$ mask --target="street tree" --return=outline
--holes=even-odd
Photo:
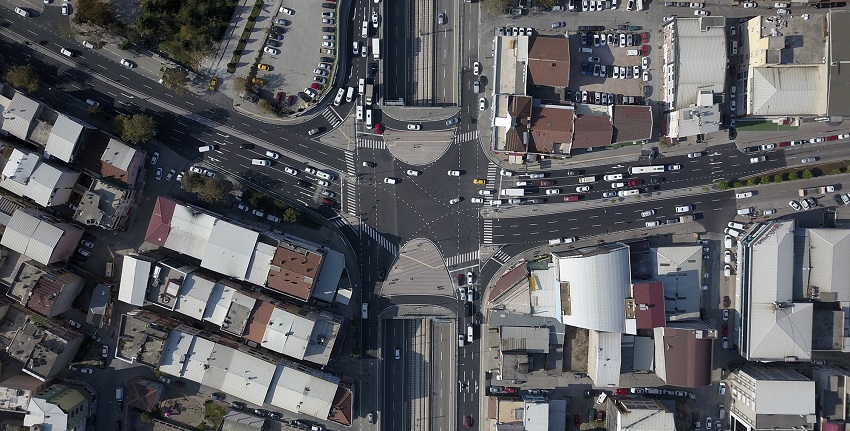
[[[41,78],[30,64],[26,64],[22,65],[17,65],[9,67],[9,68],[4,76],[5,79],[15,87],[22,88],[30,92],[33,92],[37,91],[41,83]]]
[[[188,91],[187,87],[188,83],[186,73],[178,68],[162,68],[162,74],[163,84],[170,89],[179,95],[185,95]]]
[[[144,144],[154,137],[156,133],[156,122],[152,117],[144,114],[133,114],[132,116],[120,115],[115,119],[115,128],[122,140],[129,143],[136,144]]]
[[[283,220],[290,223],[296,223],[300,220],[301,212],[297,209],[292,207],[288,207],[284,212],[283,216]]]
[[[482,0],[481,5],[482,9],[486,12],[491,16],[495,16],[503,14],[515,3],[513,0]]]
[[[211,178],[207,177],[203,186],[197,189],[196,193],[200,200],[210,203],[217,203],[225,201],[229,192],[232,190],[232,184],[218,176]]]

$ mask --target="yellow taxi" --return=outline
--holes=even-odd
[[[209,90],[211,91],[215,91],[215,88],[216,90],[218,80],[217,77],[213,77],[210,82],[209,86]]]
[[[474,184],[479,185],[486,185],[486,183],[487,183],[485,179],[476,178],[473,180]]]
[[[256,65],[259,70],[267,71],[271,70],[270,66],[269,65],[260,63],[260,64]]]
[[[263,86],[265,82],[265,80],[263,79],[258,77],[254,77],[251,81],[254,85],[259,86]]]

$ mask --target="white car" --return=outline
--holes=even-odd
[[[156,174],[156,178],[157,180],[161,180],[162,176],[163,170],[162,168],[157,168]]]
[[[460,175],[460,171],[458,170],[449,170],[447,173],[448,176],[452,176],[459,177]]]
[[[286,7],[280,7],[279,11],[287,15],[294,15],[294,10]]]
[[[546,191],[546,195],[557,195],[561,193],[561,189],[547,189]]]
[[[623,188],[627,185],[626,184],[622,182],[615,182],[611,184],[611,187],[612,189]]]
[[[336,20],[332,19],[323,18],[322,21],[323,24],[334,25]]]
[[[660,222],[658,221],[649,221],[645,222],[645,224],[646,227],[658,227],[660,224]]]
[[[808,158],[804,158],[800,161],[804,164],[816,162],[818,159],[818,157],[806,157]]]
[[[645,70],[644,69],[642,76],[643,83],[644,82],[649,82],[650,80],[649,72]]]
[[[607,192],[603,192],[603,198],[607,198],[616,197],[617,195],[617,193],[613,191],[605,191]]]
[[[751,191],[746,192],[736,193],[736,199],[741,199],[748,198],[753,196],[753,192]]]
[[[759,5],[755,2],[744,2],[743,5],[744,8],[757,8],[758,6]]]
[[[575,190],[579,193],[585,193],[590,191],[591,187],[586,185],[584,186],[577,186]],[[547,189],[547,193],[548,195],[548,191]]]
[[[693,152],[688,154],[688,158],[697,158],[702,156],[703,155],[702,152]]]
[[[171,181],[173,177],[176,173],[177,172],[173,169],[172,168],[166,176],[166,181]]]
[[[452,205],[459,203],[461,199],[460,197],[456,197],[454,198],[453,198],[448,202]]]
[[[484,110],[486,109],[486,98],[483,98],[483,97],[479,99],[479,110],[483,111]]]
[[[480,63],[476,61],[476,62],[473,63],[473,74],[476,76],[480,75],[481,71],[481,63]]]
[[[513,176],[516,174],[513,172],[508,170],[502,169],[500,173],[501,173],[502,176],[506,176],[511,177],[509,176]]]
[[[151,164],[154,165],[157,163],[159,157],[159,153],[158,152],[154,152],[151,158]]]
[[[640,213],[640,216],[643,217],[648,217],[653,216],[656,212],[654,209],[652,210],[647,210]]]
[[[406,170],[406,174],[410,176],[419,176],[421,173],[421,171],[417,170]]]
[[[709,16],[710,14],[710,12],[706,10],[700,9],[695,11],[694,10],[694,15],[697,16]]]
[[[324,41],[323,40],[322,45],[325,48],[333,48],[335,47],[335,43],[334,42]]]
[[[264,52],[274,55],[278,55],[280,52],[280,51],[274,48],[266,46],[266,47],[263,48]]]
[[[648,68],[649,64],[649,57],[642,57],[642,66],[644,69]]]
[[[121,59],[120,62],[120,64],[128,68],[135,68],[136,66],[137,65],[133,62],[127,59]]]
[[[421,125],[417,124],[408,124],[407,126],[407,130],[410,130],[417,131],[421,129]]]
[[[293,176],[297,176],[298,175],[298,171],[296,169],[287,166],[287,167],[284,168],[284,172],[288,174]]]
[[[496,193],[492,190],[487,189],[483,189],[478,191],[478,194],[484,196],[493,195]]]

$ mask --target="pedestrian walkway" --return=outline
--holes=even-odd
[[[497,252],[493,254],[491,258],[500,265],[503,265],[508,262],[511,258],[511,256],[506,253],[500,248]]]
[[[348,213],[355,216],[357,215],[357,195],[356,172],[355,153],[348,151],[344,151],[346,167],[346,180],[341,182],[342,193],[343,197],[343,210]],[[354,181],[349,181],[348,178],[355,179]]]
[[[326,119],[329,123],[331,129],[335,129],[342,123],[343,119],[333,108],[329,107],[321,112],[321,116]]]
[[[379,139],[367,139],[357,138],[357,148],[383,149],[386,149],[386,141]]]
[[[489,163],[488,166],[486,178],[487,184],[491,184],[495,187],[497,182],[499,170],[498,166],[492,163]]]
[[[492,244],[492,219],[484,219],[482,226],[483,231],[482,242],[484,244]]]
[[[345,221],[341,216],[337,215],[327,220],[331,223],[331,224],[339,228],[345,227],[347,225]]]
[[[450,257],[445,260],[446,267],[458,266],[465,263],[477,261],[479,258],[479,251],[475,250],[455,256]]]
[[[397,246],[387,239],[381,234],[373,228],[367,224],[361,223],[360,226],[361,230],[364,232],[374,240],[382,247],[389,251],[394,257],[397,253]]]
[[[454,142],[459,143],[463,143],[472,141],[478,138],[479,134],[477,130],[472,130],[474,131],[465,132],[461,134],[455,135]]]

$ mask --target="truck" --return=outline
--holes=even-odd
[[[631,49],[627,50],[627,55],[630,56],[637,56],[641,55],[641,51],[636,49]]]
[[[510,188],[506,189],[502,189],[499,193],[503,196],[524,196],[526,193],[526,189],[520,188]]]
[[[694,216],[692,215],[684,215],[678,217],[678,222],[681,223],[685,223],[694,221]]]
[[[835,187],[832,185],[823,186],[806,188],[801,188],[798,192],[799,196],[804,197],[810,194],[822,194],[831,193],[835,191]]]
[[[373,84],[369,83],[367,85],[366,83],[364,95],[365,97],[365,101],[367,105],[371,105],[373,101],[372,98],[373,100],[374,89]]]
[[[380,38],[374,37],[376,38],[372,38],[372,47],[373,59],[380,59]]]

